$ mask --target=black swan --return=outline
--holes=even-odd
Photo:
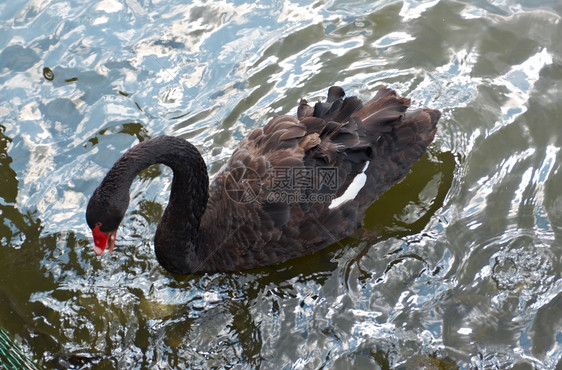
[[[276,116],[262,128],[255,129],[239,146],[210,185],[206,165],[197,149],[190,143],[180,138],[164,136],[145,141],[128,150],[113,166],[91,197],[86,212],[87,223],[93,232],[96,254],[101,255],[106,248],[112,251],[116,238],[116,231],[125,214],[129,201],[129,189],[138,172],[151,165],[159,163],[173,168],[173,178],[169,201],[157,229],[154,242],[155,253],[160,264],[171,273],[180,274],[239,271],[276,264],[317,251],[346,237],[360,227],[365,210],[388,188],[405,177],[413,165],[424,153],[434,138],[440,114],[439,110],[423,109],[407,112],[410,102],[409,98],[398,97],[392,89],[381,88],[372,100],[364,104],[358,97],[346,97],[342,87],[333,86],[328,91],[327,101],[310,106],[301,98],[296,116]]]

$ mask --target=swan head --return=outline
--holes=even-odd
[[[99,187],[94,193],[88,204],[86,214],[86,218],[88,225],[92,232],[94,243],[94,251],[98,256],[103,254],[105,250],[112,252],[115,245],[117,230],[124,217],[129,201],[128,192],[126,197],[120,197],[118,193],[110,194],[105,194]]]

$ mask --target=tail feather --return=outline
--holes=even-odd
[[[374,98],[363,104],[361,100],[355,96],[347,97],[341,87],[334,86],[329,89],[326,101],[316,103],[313,108],[308,105],[306,100],[301,99],[297,114],[301,125],[306,128],[307,135],[318,135],[306,145],[307,149],[314,142],[317,146],[314,157],[321,158],[329,163],[334,161],[338,152],[345,152],[348,159],[353,163],[359,163],[371,160],[375,157],[396,162],[400,172],[407,169],[425,153],[427,147],[433,140],[436,133],[436,126],[440,116],[440,111],[431,109],[420,109],[410,112],[406,112],[411,103],[409,98],[398,97],[394,90],[384,87],[379,89]],[[301,132],[295,129],[289,137],[298,137]]]
[[[403,117],[410,104],[410,100],[406,98],[398,98],[392,95],[388,95],[377,100],[373,100],[352,116],[361,119],[368,134],[376,135],[377,133],[388,132],[391,130],[393,125]]]
[[[363,108],[363,104],[360,98],[353,96],[347,98],[343,101],[342,105],[338,112],[332,118],[333,121],[338,122],[345,122],[349,121],[352,115]]]
[[[440,117],[440,111],[429,109],[423,109],[408,113],[394,124],[391,131],[380,136],[375,147],[376,154],[375,159],[382,162],[389,161],[395,165],[389,168],[389,172],[385,175],[381,175],[397,181],[405,176],[409,171],[413,164],[423,156],[435,136],[437,129],[436,125]]]

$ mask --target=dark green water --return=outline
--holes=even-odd
[[[201,2],[182,4],[172,1],[103,0],[97,2],[53,1],[17,1],[0,3],[0,324],[31,359],[47,368],[261,368],[265,369],[354,368],[480,368],[555,369],[562,362],[562,173],[561,169],[562,125],[562,34],[560,1],[336,1]],[[116,159],[137,141],[164,134],[187,138],[201,150],[212,174],[217,171],[243,137],[276,114],[295,113],[299,98],[318,99],[334,83],[366,99],[384,84],[411,98],[415,107],[428,106],[443,111],[435,144],[404,181],[390,190],[368,210],[364,228],[351,237],[316,254],[273,267],[244,273],[183,277],[171,276],[156,263],[151,242],[170,187],[170,170],[156,167],[144,172],[131,189],[131,204],[113,254],[96,258],[84,216],[87,199]]]

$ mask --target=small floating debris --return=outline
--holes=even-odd
[[[43,70],[43,75],[46,80],[51,81],[54,79],[54,74],[52,70],[50,68],[46,67]]]

